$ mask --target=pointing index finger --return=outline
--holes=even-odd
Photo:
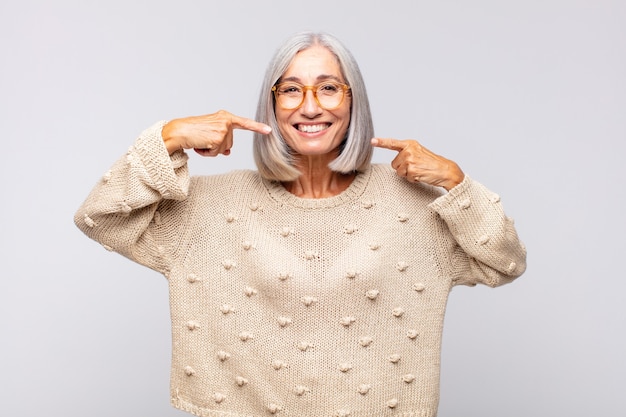
[[[258,122],[254,120],[243,117],[232,115],[231,121],[234,128],[239,129],[247,130],[255,132],[262,134],[268,134],[272,131],[271,127],[263,123]]]
[[[406,148],[407,144],[406,141],[404,141],[388,138],[373,138],[371,141],[372,146],[398,151],[399,152]]]

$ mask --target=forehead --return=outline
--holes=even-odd
[[[336,57],[331,51],[324,47],[319,45],[314,45],[309,48],[298,52],[281,78],[299,79],[304,82],[312,82],[321,78],[333,77],[342,78],[340,66]]]

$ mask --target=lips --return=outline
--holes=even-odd
[[[297,124],[295,125],[296,129],[302,132],[309,133],[316,133],[326,129],[330,127],[331,123],[323,123],[319,124]]]

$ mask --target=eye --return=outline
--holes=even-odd
[[[341,88],[339,84],[328,82],[329,83],[325,83],[318,85],[317,90],[318,94],[329,95],[333,95],[337,93]]]
[[[280,94],[291,95],[297,95],[301,94],[302,90],[301,86],[297,84],[281,84],[278,89],[278,93]]]

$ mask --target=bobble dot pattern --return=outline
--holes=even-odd
[[[347,316],[340,319],[340,324],[346,327],[348,327],[356,321],[356,318],[351,316]]]
[[[507,270],[508,273],[512,273],[515,269],[517,266],[518,265],[514,262],[511,262],[508,267]]]
[[[354,270],[350,270],[346,272],[346,277],[350,279],[355,279],[357,277],[358,273],[358,272]]]
[[[131,213],[132,209],[126,202],[122,202],[121,204],[120,202],[120,206],[122,214],[127,215]]]
[[[357,390],[359,394],[364,395],[366,395],[371,389],[371,385],[367,384],[360,384]]]
[[[406,262],[402,261],[401,261],[396,264],[396,269],[401,272],[405,272],[408,267],[408,265]]]
[[[317,258],[318,258],[318,254],[316,251],[312,250],[307,250],[305,253],[305,259],[308,260],[313,260]]]
[[[376,300],[379,295],[379,290],[373,289],[366,291],[366,297],[370,299],[371,300]]]
[[[341,363],[338,368],[341,372],[345,373],[351,370],[352,369],[352,365],[348,363]]]
[[[399,354],[391,354],[388,359],[391,363],[396,364],[400,361],[401,357]]]
[[[394,398],[392,399],[391,399],[386,403],[387,407],[391,408],[392,409],[397,407],[398,403],[398,399]]]
[[[246,342],[252,339],[253,339],[253,334],[250,332],[242,332],[239,334],[239,338],[242,342]]]
[[[231,306],[228,304],[223,304],[220,308],[221,313],[225,315],[235,312],[235,309]]]
[[[313,348],[315,346],[311,343],[307,342],[299,342],[297,346],[299,350],[305,352]]]
[[[373,343],[373,339],[369,336],[364,336],[359,339],[359,345],[361,345],[363,347],[368,347]]]
[[[286,327],[291,324],[292,324],[292,318],[282,316],[277,318],[278,324],[282,327]]]
[[[305,306],[309,307],[311,306],[319,300],[315,297],[311,296],[306,296],[302,298],[302,301]]]
[[[84,216],[84,221],[87,225],[88,227],[92,228],[96,226],[96,222],[92,219],[86,214]]]
[[[188,321],[186,325],[187,328],[191,331],[193,331],[199,329],[200,327],[199,323],[195,321]]]
[[[412,329],[407,332],[407,336],[408,338],[413,340],[417,338],[419,334],[416,329],[415,330]]]
[[[344,232],[347,234],[352,234],[356,232],[357,230],[356,226],[352,225],[347,225],[346,227],[345,225]]]
[[[356,269],[349,268],[356,266],[362,267],[361,265],[348,263],[348,269],[339,270],[338,278],[346,278],[352,280],[351,285],[356,288],[361,297],[365,296],[367,300],[364,299],[360,302],[376,307],[383,307],[382,315],[391,315],[398,319],[405,315],[405,311],[403,307],[389,308],[395,306],[382,306],[380,302],[374,303],[380,295],[379,290],[373,288],[366,291],[367,287],[364,288],[356,287],[363,282],[367,282]],[[398,353],[394,353],[386,357],[384,353],[377,361],[385,361],[386,366],[393,369],[395,378],[402,380],[398,384],[412,384],[416,379],[416,375],[409,373],[402,373],[408,371],[402,369],[406,366],[411,368],[411,361],[408,356],[403,359],[402,365],[397,365],[401,362],[401,357]],[[239,255],[230,254],[225,256],[231,256],[242,265],[238,267],[232,259],[217,258],[218,264],[221,259],[221,266],[224,270],[229,271],[235,270],[231,274],[244,270],[244,255],[246,260],[251,260],[256,253],[246,254],[241,251],[249,251],[254,248],[257,253],[257,247],[252,242],[245,240],[243,241],[237,241],[239,251],[236,251]],[[358,321],[356,317],[347,315],[342,317],[346,312],[342,311],[339,315],[335,316],[333,325],[340,329],[332,331],[339,331],[351,336],[355,335],[359,335],[361,324],[368,322],[365,320],[361,321],[361,316],[357,315],[359,318],[357,325],[352,325]],[[357,238],[361,238],[359,229],[353,224],[347,222],[340,224],[338,230],[334,231],[340,235],[342,233],[348,236],[342,237],[342,241]],[[390,217],[389,221],[394,222],[393,226],[397,231],[409,226],[404,223],[416,221],[416,219],[410,218],[409,214],[401,212],[396,214],[393,212],[387,215]],[[243,300],[246,302],[237,302],[229,298],[241,311],[232,318],[224,318],[225,322],[241,318],[244,314],[246,306],[252,305],[259,300],[264,299],[266,295],[264,287],[259,287],[262,296],[252,300]],[[290,244],[291,238],[294,234],[294,229],[287,227],[274,226],[273,233],[274,237],[286,245]],[[360,250],[364,252],[368,250],[373,251],[378,251],[381,247],[381,242],[385,245],[382,252],[385,252],[387,248],[387,241],[383,240],[378,242],[365,240],[363,241],[357,240]],[[231,360],[231,354],[221,350],[214,353],[212,358],[214,366],[230,367],[231,361],[221,366],[218,361],[225,362]],[[193,340],[204,333],[201,328],[200,323],[190,320],[183,325],[191,332],[198,332],[189,334],[189,339]],[[301,396],[311,392],[310,388],[304,385],[295,385],[295,382],[304,382],[302,381],[293,381],[291,385],[287,386],[287,390],[291,392],[292,395]],[[395,270],[402,272],[409,270],[409,273],[405,274],[405,278],[409,278],[414,269],[419,270],[419,265],[412,263],[410,268],[408,263],[402,260],[395,263]],[[297,256],[301,262],[304,253],[304,259],[310,261],[319,259],[319,253],[314,250],[304,248],[300,248]],[[257,295],[259,291],[253,287],[239,284],[235,291],[238,292],[240,297],[252,297]],[[232,395],[232,391],[226,390],[222,387],[223,392],[216,392],[208,391],[210,397],[212,392],[212,398],[216,404],[220,404],[227,401],[226,394]],[[377,399],[381,401],[379,407],[387,407],[391,409],[397,408],[399,402],[398,398],[389,398],[393,396],[391,395]],[[292,325],[292,318],[285,316],[278,316],[279,313],[274,316],[274,326],[284,328],[288,327]],[[304,353],[315,347],[312,342],[319,342],[316,340],[309,341],[303,341],[294,345],[293,340],[290,345],[291,349],[296,348]],[[413,284],[411,289],[411,281],[403,286],[405,291],[415,291],[417,294],[423,292],[426,288],[424,284],[420,282]],[[243,376],[239,375],[233,378],[234,375],[230,377],[230,385],[234,384],[239,387],[243,387],[249,384],[248,379]],[[238,336],[242,343],[254,339],[253,333],[248,331],[238,332],[242,329],[234,330],[234,334]],[[267,398],[265,403],[268,413],[275,414],[282,411],[282,406],[275,403],[270,403]],[[352,364],[346,362],[337,364],[339,360],[335,364],[337,370],[334,372],[349,373],[353,368]],[[271,365],[277,372],[287,367],[287,363],[281,360],[275,360],[270,363],[266,363],[266,369]],[[318,302],[318,298],[308,295],[299,299],[304,306],[309,307]],[[371,392],[373,386],[363,383],[356,387],[356,391],[363,396]],[[363,336],[358,339],[358,345],[364,348],[368,347],[375,341],[369,336]],[[219,308],[220,312],[225,316],[235,313],[235,310],[230,304],[222,304]],[[375,206],[372,202],[367,200],[361,202],[361,208],[356,205],[352,206],[353,210],[370,209]],[[417,339],[419,335],[415,329],[405,330],[406,336],[410,340]],[[125,201],[119,205],[123,214],[128,214],[133,210]],[[278,280],[285,281],[293,277],[291,272],[281,272],[278,276]],[[190,366],[183,367],[184,374],[190,377],[196,375],[195,369]],[[194,274],[188,274],[186,278],[190,285],[202,280]],[[475,242],[481,245],[486,245],[490,240],[490,235],[483,235]],[[255,212],[262,210],[261,206],[255,202],[248,204],[249,211]],[[85,224],[92,228],[98,225],[85,213],[84,220]],[[467,199],[458,203],[462,209],[469,209],[472,205],[472,201]],[[234,223],[238,220],[233,213],[228,213],[225,217],[226,223]],[[335,412],[335,416],[350,416],[351,412],[347,409],[340,409]],[[289,265],[293,268],[293,272],[298,274],[298,279],[305,278],[300,276],[304,270],[293,266],[290,262],[282,265]],[[154,212],[153,220],[156,225],[161,223],[160,212]],[[499,203],[499,196],[495,195],[488,196],[488,201],[492,203]],[[110,171],[102,177],[102,181],[106,183],[110,180],[112,175]],[[274,281],[273,285],[282,288],[292,288],[289,284],[280,284]],[[514,271],[517,266],[514,261],[508,264],[508,271]],[[358,375],[355,371],[342,377],[347,380]],[[258,330],[251,326],[252,329],[259,332],[257,335],[259,341],[264,340],[264,335]],[[385,320],[393,321],[400,325],[406,323],[406,320],[386,319]],[[385,293],[382,302],[387,301],[387,298],[392,298],[393,293]],[[366,354],[375,353],[378,346],[368,350],[363,350]],[[288,329],[284,331],[280,330],[281,334],[291,334],[296,329]],[[133,162],[133,156],[129,152],[128,159],[129,163]],[[306,265],[309,271],[315,263],[313,262]],[[351,386],[352,394],[356,397],[355,386]],[[474,204],[485,203],[484,197],[481,202],[475,199]],[[162,247],[158,247],[159,251],[163,254],[166,253]],[[261,248],[258,248],[258,255],[263,255]],[[256,283],[256,277],[250,277],[251,281]],[[354,362],[359,370],[362,364]],[[202,326],[208,326],[209,323],[202,321]],[[312,309],[306,311],[312,313],[319,309]],[[380,239],[373,234],[369,238]],[[203,285],[199,285],[196,289],[204,289]],[[240,207],[233,211],[239,214]],[[374,285],[383,285],[374,280]],[[321,343],[318,348],[321,352],[323,346]],[[312,354],[306,354],[301,357],[310,357]],[[356,340],[350,339],[354,347]],[[233,346],[233,352],[238,352],[237,348]],[[369,279],[369,272],[366,270],[367,275],[363,275]],[[243,359],[237,353],[237,360]],[[392,261],[390,270],[394,268],[393,261]],[[201,373],[204,379],[204,366]],[[248,212],[245,216],[254,216]],[[413,263],[412,258],[405,258]],[[210,282],[207,274],[206,283]],[[302,294],[300,293],[295,299],[297,300]],[[402,304],[402,300],[398,300],[398,304]],[[349,284],[345,282],[340,285],[346,285]],[[324,295],[324,302],[328,301]],[[290,371],[283,375],[290,375]],[[293,312],[287,310],[289,315]],[[341,326],[345,327],[345,331],[340,327]],[[313,352],[314,357],[318,352]],[[295,371],[300,371],[297,366]],[[182,374],[179,367],[178,373]],[[223,213],[221,219],[225,219]],[[507,266],[506,262],[501,266]],[[318,307],[326,307],[324,304]],[[354,310],[348,312],[354,314]],[[257,242],[260,246],[262,241]],[[324,258],[327,253],[323,252]],[[219,315],[215,310],[213,313]],[[218,216],[218,223],[221,217]],[[293,317],[299,318],[295,314]],[[376,383],[374,387],[379,387]],[[229,398],[229,402],[234,400]],[[387,291],[386,286],[383,290]],[[326,294],[321,291],[320,294]],[[238,388],[232,388],[236,391]],[[368,332],[366,329],[363,333]],[[307,335],[302,338],[306,339]],[[222,270],[222,274],[226,275]],[[283,240],[280,236],[286,239]],[[301,324],[298,319],[298,324]],[[405,343],[410,343],[405,340]],[[282,378],[282,375],[277,375]],[[245,202],[243,206],[245,209]]]

